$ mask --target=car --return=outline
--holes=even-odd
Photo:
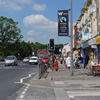
[[[24,63],[28,63],[29,61],[29,57],[24,57],[23,62]]]
[[[30,57],[29,62],[29,64],[38,64],[38,57],[34,56],[32,57]]]
[[[5,59],[5,66],[8,65],[17,65],[18,64],[18,60],[17,60],[16,56],[7,56]]]
[[[38,59],[40,63],[42,59],[42,56],[39,56]]]
[[[41,62],[49,62],[50,58],[46,56],[42,58]]]

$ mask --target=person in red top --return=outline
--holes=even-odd
[[[57,72],[58,69],[58,63],[57,58],[55,58],[54,63],[54,67]]]

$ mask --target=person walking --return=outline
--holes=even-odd
[[[68,68],[68,72],[70,72],[71,62],[70,64],[71,59],[70,55],[69,55],[66,60],[67,68]]]
[[[89,57],[87,53],[85,58],[84,65],[84,69],[85,69],[88,63],[89,59]]]
[[[58,63],[57,58],[55,58],[54,63],[54,67],[57,72],[58,70]]]
[[[60,64],[64,63],[63,62],[63,59],[61,55],[60,60]]]
[[[66,55],[64,58],[64,65],[66,62]]]

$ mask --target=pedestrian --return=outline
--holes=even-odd
[[[88,63],[89,59],[89,57],[87,53],[85,58],[84,65],[84,69],[85,69]]]
[[[67,68],[68,68],[68,72],[70,72],[71,63],[70,62],[71,60],[70,55],[69,55],[66,60]]]
[[[60,60],[60,64],[64,63],[63,62],[63,59],[61,55]]]
[[[55,58],[54,63],[54,67],[57,72],[58,70],[58,63],[57,58]]]
[[[66,55],[64,58],[64,65],[66,62]]]

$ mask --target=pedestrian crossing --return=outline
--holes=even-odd
[[[78,96],[82,97],[93,96],[100,96],[100,90],[98,91],[91,90],[93,91],[89,90],[87,90],[83,91],[85,90],[78,91],[74,90],[76,91],[66,91],[66,92],[69,97],[70,98],[74,98]]]

